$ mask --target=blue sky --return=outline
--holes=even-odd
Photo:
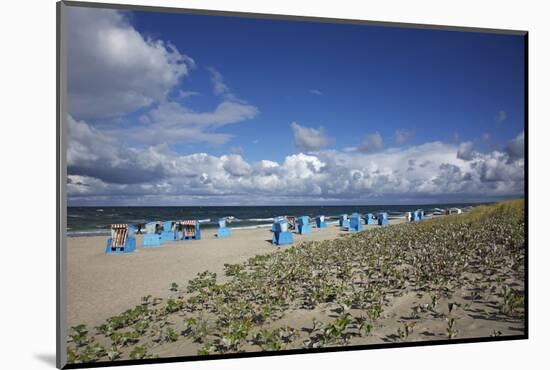
[[[74,127],[69,150],[69,198],[76,204],[111,202],[118,203],[159,204],[179,202],[198,204],[216,202],[239,203],[245,198],[253,202],[292,187],[300,190],[280,198],[273,196],[273,203],[404,201],[439,199],[482,200],[523,194],[524,41],[522,36],[352,25],[145,12],[121,12],[72,8],[69,14],[69,115]],[[200,152],[208,156],[209,165],[200,169],[193,164]],[[307,177],[293,172],[304,168],[312,170]],[[336,177],[341,184],[339,193],[337,184],[325,184]],[[111,152],[113,138],[117,138],[117,152]],[[416,167],[418,159],[431,163]],[[449,175],[447,165],[455,167]]]
[[[357,137],[348,133],[377,130],[385,138],[392,138],[396,128],[416,131],[416,141],[452,140],[456,132],[464,140],[478,140],[483,133],[490,133],[494,145],[503,145],[523,128],[523,38],[519,36],[334,24],[138,12],[134,16],[136,29],[144,34],[167,40],[205,66],[217,66],[228,84],[241,96],[260,108],[261,114],[252,121],[228,127],[226,131],[235,135],[235,140],[218,149],[220,154],[234,144],[246,149],[247,157],[254,160],[266,157],[278,160],[293,150],[288,123],[295,121],[308,125],[325,127],[334,138],[336,149],[357,145]],[[210,81],[207,71],[197,71],[193,78],[181,82],[181,88],[196,91],[210,91]],[[213,107],[212,95],[190,98],[189,105],[198,109]],[[500,110],[506,112],[508,124],[498,127],[495,118]],[[311,94],[311,90],[318,90],[322,95]],[[262,146],[253,145],[254,140],[260,141]]]

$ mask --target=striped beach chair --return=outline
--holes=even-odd
[[[130,253],[135,251],[136,245],[135,237],[133,235],[135,230],[127,224],[111,224],[111,238],[108,239],[106,245],[106,254],[113,254]]]
[[[181,240],[200,240],[200,225],[198,221],[196,220],[184,220],[179,222],[182,232],[182,236]]]

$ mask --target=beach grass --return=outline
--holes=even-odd
[[[68,363],[239,352],[248,352],[379,343],[483,337],[522,334],[524,329],[524,257],[525,247],[524,200],[515,200],[474,208],[468,213],[373,229],[332,240],[310,242],[251,258],[246,263],[226,264],[223,282],[215,273],[204,271],[188,282],[166,281],[167,297],[144,296],[137,305],[93,328],[80,325],[69,328],[68,347]]]

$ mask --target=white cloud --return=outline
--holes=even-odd
[[[474,155],[474,143],[470,141],[466,142],[463,142],[459,145],[457,153],[457,158],[467,161],[472,160]]]
[[[309,92],[314,95],[319,95],[319,96],[323,95],[323,94],[320,90],[316,89],[310,89]]]
[[[199,96],[202,95],[198,92],[194,91],[190,91],[180,90],[179,95],[180,98],[184,99],[190,97],[197,96]]]
[[[281,162],[266,160],[249,163],[239,154],[215,156],[204,153],[185,155],[175,153],[161,147],[149,147],[140,151],[114,141],[82,123],[72,120],[71,133],[74,143],[69,150],[69,197],[72,202],[98,202],[110,199],[115,202],[134,204],[175,204],[245,204],[333,202],[337,203],[379,201],[401,202],[405,199],[485,200],[489,197],[517,195],[524,191],[523,159],[512,160],[506,152],[477,153],[470,162],[457,158],[458,145],[436,142],[400,149],[395,148],[368,154],[357,152],[349,153],[333,150],[318,151],[315,155],[300,153],[286,156]]]
[[[209,72],[211,76],[211,81],[213,85],[213,91],[215,95],[227,95],[231,96],[231,92],[229,88],[224,82],[223,77],[219,71],[212,67],[208,67],[207,69]]]
[[[495,117],[495,121],[499,124],[503,122],[507,119],[507,113],[505,111],[501,110],[500,110]]]
[[[370,153],[379,151],[383,149],[384,147],[384,143],[381,135],[377,132],[376,133],[370,134],[365,136],[361,144],[358,149],[360,151],[366,153]]]
[[[293,131],[294,138],[294,142],[296,146],[299,150],[308,151],[318,150],[319,149],[330,145],[331,141],[326,134],[323,127],[319,127],[318,129],[302,126],[296,122],[292,122],[290,125]]]
[[[230,175],[237,176],[243,176],[248,175],[251,171],[251,166],[246,162],[244,160],[241,155],[235,154],[227,156],[223,156],[219,159],[223,162],[223,167]]]
[[[512,160],[517,159],[524,158],[524,132],[521,132],[521,133],[508,143],[505,149],[505,150],[508,154]]]
[[[180,52],[169,43],[144,37],[134,29],[122,12],[103,9],[92,9],[73,7],[68,10],[67,44],[69,114],[78,119],[87,119],[106,118],[120,116],[150,105],[155,101],[162,99],[194,65],[194,61]]]
[[[412,140],[414,136],[414,132],[401,129],[399,129],[395,131],[394,140],[397,145],[401,145],[406,143]]]

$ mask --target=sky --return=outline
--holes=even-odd
[[[69,205],[153,205],[402,204],[491,201],[521,196],[524,192],[524,43],[523,36],[404,28],[129,11],[70,7],[67,13],[67,79],[68,111],[67,188]]]

